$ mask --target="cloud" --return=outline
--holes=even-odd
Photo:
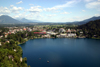
[[[96,1],[95,2],[91,2],[86,4],[86,8],[95,9],[99,10],[100,12],[100,2]]]
[[[15,4],[20,4],[24,2],[21,1],[19,2],[18,2]]]
[[[90,2],[95,0],[83,0],[86,2]]]
[[[39,8],[42,6],[34,6],[29,9],[26,10],[33,13],[42,12],[42,9]]]
[[[21,13],[17,14],[16,14],[12,17],[15,18],[21,18],[19,19],[24,18],[26,17],[26,12]]]
[[[5,15],[12,13],[10,12],[15,13],[20,13],[18,12],[24,9],[21,7],[17,7],[13,5],[10,5],[10,7],[0,7],[0,14],[7,14]]]
[[[0,14],[1,17],[3,14]]]
[[[96,17],[100,16],[100,14],[95,14]]]
[[[84,12],[87,10],[82,10]]]
[[[14,13],[20,13],[18,12],[24,9],[21,7],[17,7],[13,5],[10,5],[10,10]]]
[[[51,12],[49,11],[55,12],[53,11],[58,12],[57,10],[67,7],[72,7],[76,4],[82,0],[70,0],[72,1],[67,1],[65,4],[57,5],[53,7],[49,8],[45,8],[42,10],[46,11]]]
[[[64,13],[60,13],[63,14],[70,14],[67,12],[62,12]]]
[[[97,0],[99,1],[100,1],[100,0]]]
[[[70,0],[72,1],[67,1],[65,4],[53,6],[56,8],[62,8],[67,7],[71,7],[76,4],[80,2],[82,0]]]
[[[33,6],[35,4],[30,4],[28,5]]]
[[[55,14],[51,14],[47,15],[49,14],[45,15],[48,17],[53,17],[57,15]]]
[[[42,10],[47,11],[54,11],[58,9],[58,8],[53,7],[51,8],[45,8]]]
[[[12,12],[6,7],[0,7],[0,14],[10,14]]]

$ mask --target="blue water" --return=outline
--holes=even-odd
[[[22,44],[20,45],[23,51],[23,57],[27,57],[27,64],[31,66],[32,67],[100,67],[100,40],[90,39],[74,39],[62,38],[58,38],[56,39],[35,39],[27,41],[25,44]],[[49,63],[46,62],[49,61]],[[39,59],[40,58],[42,59]]]

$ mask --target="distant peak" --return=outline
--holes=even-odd
[[[7,15],[0,15],[3,16],[9,16]]]
[[[0,17],[6,17],[13,18],[7,15],[1,15]]]

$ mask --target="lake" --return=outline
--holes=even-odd
[[[100,40],[92,39],[82,39],[66,38],[59,38],[55,39],[36,39],[30,40],[25,43],[20,45],[23,51],[23,57],[27,57],[27,64],[31,66],[32,67],[100,67]],[[46,62],[49,61],[49,63]]]

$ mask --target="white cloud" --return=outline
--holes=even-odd
[[[0,14],[1,17],[3,14]]]
[[[12,17],[16,19],[17,18],[21,19],[24,18],[31,20],[38,20],[36,19],[41,20],[43,19],[43,18],[42,14],[41,16],[40,13],[28,13],[28,14],[25,12],[17,14],[16,14]]]
[[[14,5],[10,5],[10,7],[14,7]]]
[[[23,13],[16,14],[12,17],[15,18],[21,18],[19,19],[24,18],[27,16],[25,11],[24,13],[23,11]]]
[[[29,9],[26,10],[33,13],[42,12],[42,9],[39,8],[42,6],[34,6]]]
[[[0,7],[0,14],[10,14],[12,12],[6,7]]]
[[[15,11],[23,10],[23,8],[21,7],[13,7],[12,10]]]
[[[54,11],[58,9],[58,8],[53,7],[51,8],[45,8],[42,10],[47,11]]]
[[[28,5],[33,6],[35,4],[30,4]]]
[[[100,1],[100,0],[97,0],[99,1]]]
[[[76,4],[80,2],[82,0],[70,0],[72,1],[68,1],[64,4],[60,5],[56,5],[55,8],[62,8],[67,7],[71,7]]]
[[[39,13],[30,13],[26,15],[25,18],[32,20],[38,20],[36,19],[41,20],[43,19],[43,16]]]
[[[48,17],[53,17],[57,15],[55,14],[51,14],[47,15],[49,14],[45,15]]]
[[[55,10],[57,10],[67,7],[71,7],[81,1],[82,0],[70,0],[72,1],[67,1],[66,3],[61,5],[57,5],[53,7],[49,8],[45,8],[42,10],[46,11],[50,11],[55,12],[53,11],[59,12]]]
[[[95,0],[83,0],[86,2],[90,2]]]
[[[100,14],[95,14],[95,16],[98,16],[96,17],[100,16]]]
[[[14,13],[20,13],[18,12],[24,9],[21,7],[17,7],[13,5],[10,5],[10,10]]]
[[[82,10],[84,12],[87,10]]]
[[[60,13],[63,14],[70,14],[67,12],[62,12],[64,13]]]
[[[97,2],[91,2],[86,4],[87,9],[88,8],[100,10],[100,2],[96,1]]]
[[[5,15],[12,13],[10,12],[15,13],[20,13],[18,12],[24,9],[21,7],[17,7],[13,5],[10,5],[10,7],[0,7],[0,14],[7,14]]]
[[[18,2],[15,4],[20,4],[24,2],[21,1],[19,2]]]

